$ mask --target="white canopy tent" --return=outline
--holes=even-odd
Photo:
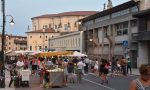
[[[18,54],[22,54],[23,55],[27,54],[30,55],[34,55],[41,52],[42,51],[14,51]]]
[[[75,51],[74,50],[73,55],[69,55],[71,56],[82,57],[84,57],[88,55]]]

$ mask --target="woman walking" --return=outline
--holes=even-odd
[[[103,59],[101,61],[102,63],[100,65],[100,70],[99,68],[100,72],[100,77],[102,81],[101,84],[108,83],[107,75],[109,70],[109,64],[107,60]]]
[[[141,65],[139,69],[140,75],[140,77],[132,81],[130,86],[130,90],[150,90],[150,64],[146,64],[148,65],[144,64],[142,65]]]

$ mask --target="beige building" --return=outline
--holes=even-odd
[[[28,45],[27,46],[28,50],[34,51],[38,51],[39,50],[44,51],[48,50],[49,46],[48,45],[49,38],[50,38],[60,35],[57,31],[56,33],[53,29],[42,29],[44,30],[39,30],[27,32],[26,31],[27,35],[27,39]]]
[[[56,31],[54,32],[67,32],[78,31],[79,25],[78,20],[90,15],[97,13],[94,11],[75,11],[73,12],[66,12],[55,14],[48,14],[35,17],[31,18],[32,20],[32,30],[34,31],[43,29],[48,28],[52,28]]]
[[[27,32],[27,36],[28,50],[42,50],[44,51],[49,49],[48,42],[49,40],[48,39],[53,37],[58,36],[61,34],[59,33],[66,32],[71,32],[78,31],[80,27],[80,22],[79,24],[78,20],[88,16],[96,13],[96,11],[76,11],[72,12],[66,12],[55,14],[48,14],[35,17],[34,17],[30,20],[32,20],[32,31]]]
[[[19,50],[26,50],[27,48],[27,37],[23,36],[7,35],[6,33],[5,38],[5,47],[4,51],[7,52],[7,51],[16,50],[16,51]],[[1,42],[1,35],[0,37],[0,42]],[[1,50],[1,46],[0,48]],[[1,44],[1,43],[0,43],[0,44]]]

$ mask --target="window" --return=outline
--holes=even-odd
[[[47,46],[44,47],[47,49]]]
[[[43,47],[39,46],[39,50],[41,50],[41,48]]]
[[[17,51],[17,46],[16,49]]]
[[[30,50],[32,50],[32,46],[30,46]]]
[[[64,24],[64,30],[67,31],[68,29],[68,25],[66,24]]]
[[[46,36],[45,36],[46,38],[48,37]]]
[[[46,26],[45,24],[45,28],[48,28],[47,24]]]
[[[11,49],[11,47],[8,48]]]
[[[74,25],[74,27],[77,27],[77,22],[75,22]]]
[[[133,27],[137,26],[137,21],[136,20],[132,20],[131,23],[131,27]]]
[[[125,22],[118,24],[114,27],[116,27],[116,32],[117,36],[123,35],[127,35],[128,33],[128,22]]]
[[[32,36],[29,37],[32,38]]]
[[[20,46],[20,50],[23,50],[22,46],[21,48]]]
[[[57,25],[55,25],[55,29],[57,29]]]
[[[107,37],[105,36],[109,34],[109,31],[108,26],[105,26],[104,29],[104,37]]]
[[[40,37],[41,39],[41,36]]]
[[[58,28],[62,28],[62,24],[60,22]]]
[[[138,12],[138,8],[139,7],[135,6],[131,8],[131,12]]]
[[[45,29],[49,27],[47,25],[43,25],[43,29]]]
[[[71,26],[69,22],[68,23],[68,28],[72,27]]]
[[[9,42],[9,45],[11,45],[11,42]]]
[[[51,24],[49,24],[49,28],[51,28]]]
[[[36,26],[34,26],[34,30],[36,30]]]

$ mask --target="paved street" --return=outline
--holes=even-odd
[[[109,83],[107,84],[103,84],[105,85],[100,84],[101,82],[101,80],[96,76],[92,73],[90,73],[84,76],[83,81],[81,84],[77,83],[71,84],[70,83],[66,86],[68,87],[58,88],[51,88],[47,90],[128,90],[129,88],[129,87],[131,80],[136,79],[139,74],[137,69],[132,69],[132,71],[133,75],[123,76],[110,76],[108,77],[109,81]],[[40,87],[39,78],[38,76],[31,76],[30,83],[30,87],[28,88],[14,88],[13,83],[12,85],[9,89],[8,85],[10,80],[9,72],[6,69],[6,88],[4,89],[0,89],[1,90],[43,90],[45,89]]]
[[[103,85],[99,83],[101,82],[100,79],[92,74],[87,74],[89,75],[85,75],[82,83],[81,84],[77,83],[72,84],[68,84],[68,86],[63,88],[51,88],[47,90],[128,90],[129,86],[131,80],[135,79],[138,76],[134,75],[131,75],[126,77],[124,76],[115,76],[113,77],[109,76],[109,83],[108,85],[106,84]],[[39,80],[37,77],[38,76],[32,76],[31,79],[30,83],[30,87],[28,88],[13,88],[13,84],[11,88],[8,88],[8,85],[7,87],[6,85],[7,88],[7,89],[0,89],[1,90],[44,90],[44,89],[40,87]],[[9,84],[5,84],[7,85]]]

